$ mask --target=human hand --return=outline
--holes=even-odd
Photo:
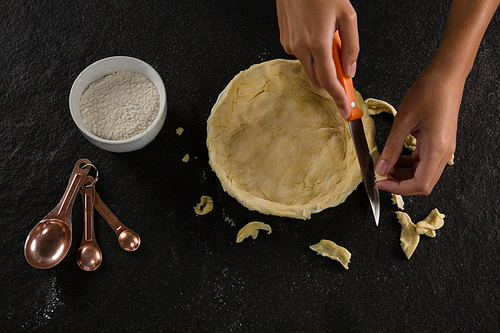
[[[395,119],[385,146],[375,170],[380,174],[388,174],[388,180],[376,182],[378,188],[395,194],[408,195],[415,195],[419,194],[428,195],[434,187],[455,150],[458,114],[463,91],[463,82],[440,71],[427,68],[412,86],[404,98]],[[417,140],[417,148],[408,156],[400,156],[405,139],[410,132]]]
[[[359,42],[356,12],[348,0],[277,0],[277,9],[280,32],[280,40],[286,52],[296,56],[301,63],[307,76],[313,85],[319,89],[324,88],[332,97],[335,101],[342,117],[347,119],[350,115],[350,106],[345,91],[337,78],[332,50],[334,33],[338,29],[342,42],[342,52],[341,57],[343,70],[346,75],[353,77],[356,71],[356,62],[359,51]]]

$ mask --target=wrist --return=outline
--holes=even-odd
[[[445,44],[441,44],[426,70],[427,71],[431,71],[440,75],[443,80],[452,81],[463,86],[473,66],[475,57],[475,52],[467,54],[466,50],[457,50],[457,48],[451,47]]]

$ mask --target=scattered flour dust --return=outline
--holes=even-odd
[[[91,83],[83,93],[80,100],[80,110],[83,122],[90,132],[101,138],[109,140],[123,140],[131,138],[145,131],[155,120],[159,111],[159,94],[153,83],[139,73],[120,71],[105,76]]]
[[[27,322],[23,325],[23,328],[37,328],[45,326],[50,322],[57,313],[60,308],[64,308],[65,305],[61,298],[61,289],[58,283],[56,276],[51,276],[50,278],[43,280],[33,296],[33,298],[29,307],[31,315],[27,316]]]
[[[222,216],[223,217],[225,222],[229,224],[230,226],[235,227],[236,225],[234,221],[226,212],[224,208],[223,207]]]

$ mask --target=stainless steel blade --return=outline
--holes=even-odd
[[[369,151],[363,126],[362,119],[360,118],[348,122],[355,147],[365,186],[374,216],[376,225],[378,226],[380,213],[380,201],[378,188],[375,187],[375,178],[373,161]]]

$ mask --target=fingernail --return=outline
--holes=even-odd
[[[356,72],[357,66],[357,62],[355,62],[349,67],[348,72],[348,76],[353,77],[354,77]]]
[[[377,164],[375,170],[375,172],[381,175],[386,175],[387,173],[387,166],[388,168],[386,161],[382,159],[380,159]]]

